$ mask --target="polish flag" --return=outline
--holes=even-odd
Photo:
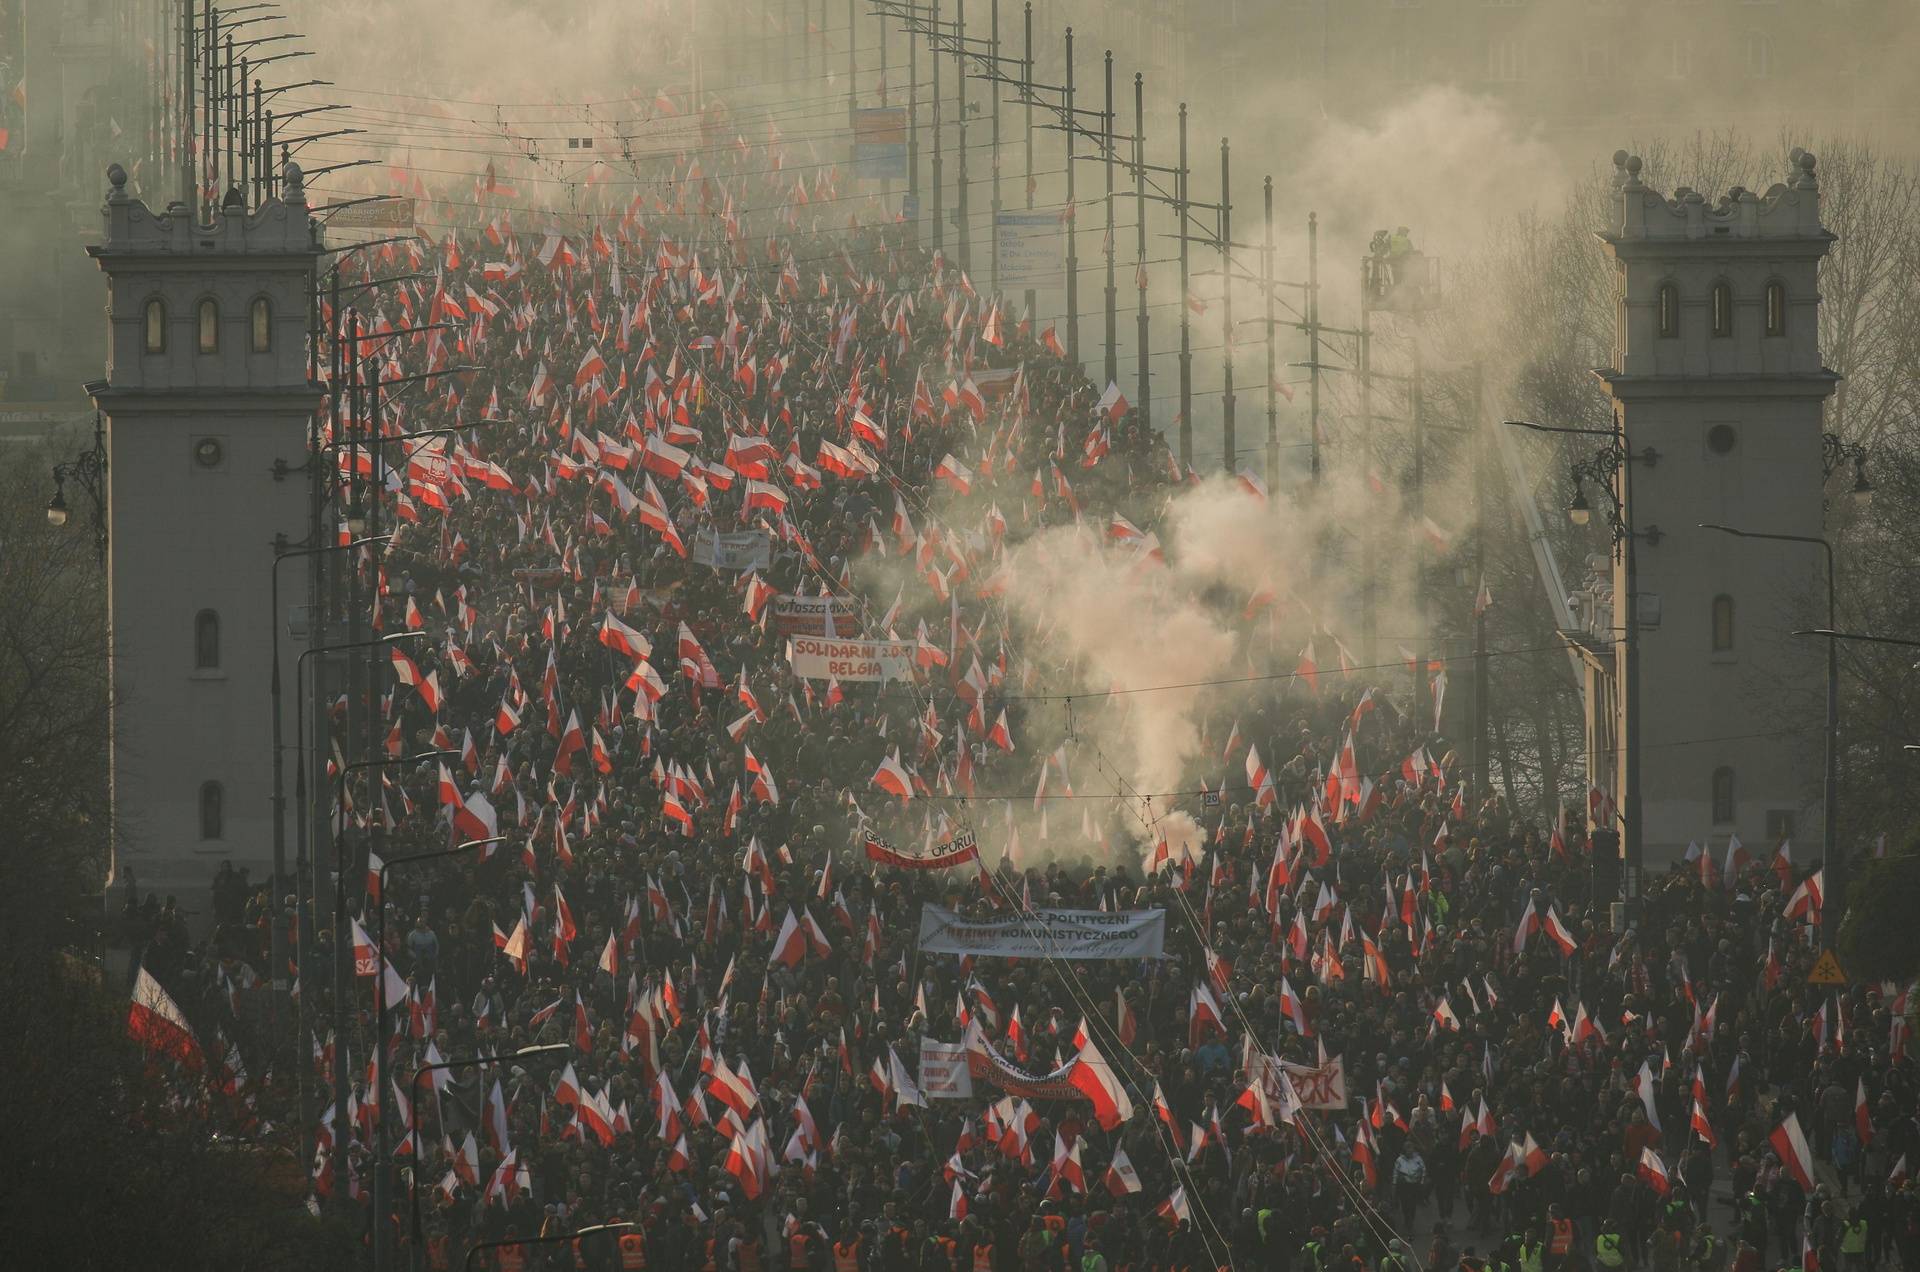
[[[912,798],[913,794],[911,779],[902,765],[897,748],[892,754],[882,761],[871,779],[871,783],[895,795],[904,802]]]
[[[965,495],[970,493],[973,473],[952,454],[948,452],[934,470],[933,475],[945,481],[959,493]]]
[[[1570,957],[1577,947],[1577,940],[1559,917],[1555,908],[1549,904],[1543,923],[1543,929],[1552,941],[1558,946],[1563,957]]]
[[[1792,1175],[1806,1193],[1811,1194],[1814,1188],[1811,1154],[1795,1114],[1789,1113],[1785,1120],[1776,1127],[1769,1136],[1769,1143],[1785,1169]]]
[[[1123,1149],[1116,1147],[1113,1158],[1103,1178],[1103,1182],[1110,1193],[1116,1197],[1138,1194],[1142,1189],[1142,1182]]]
[[[1128,412],[1130,406],[1115,382],[1110,381],[1095,407],[1095,412],[1110,421],[1116,422]]]
[[[988,734],[988,740],[998,746],[1004,751],[1010,753],[1015,749],[1008,727],[1006,710],[1003,708],[996,722]]]
[[[1667,1196],[1671,1190],[1670,1176],[1664,1163],[1651,1147],[1644,1147],[1635,1171],[1639,1177],[1661,1197]]]
[[[637,663],[649,657],[651,652],[651,644],[644,635],[628,626],[610,609],[605,616],[598,638],[603,645],[623,654]]]
[[[574,386],[576,390],[583,388],[595,378],[605,373],[606,365],[598,349],[590,347],[576,371]]]
[[[771,958],[792,967],[797,965],[805,955],[808,942],[808,933],[802,929],[793,910],[789,907],[775,943]]]
[[[1191,1214],[1185,1195],[1184,1186],[1175,1188],[1169,1199],[1156,1208],[1155,1215],[1167,1221],[1170,1227],[1176,1227],[1180,1222],[1191,1223]]]
[[[128,1035],[149,1050],[164,1053],[193,1068],[199,1068],[204,1062],[202,1051],[178,1005],[143,966],[136,979],[128,1021]]]
[[[1117,1074],[1093,1040],[1088,1039],[1070,1068],[1068,1082],[1092,1101],[1096,1118],[1103,1129],[1111,1132],[1131,1118],[1133,1106]]]

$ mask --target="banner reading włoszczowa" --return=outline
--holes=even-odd
[[[919,946],[922,952],[1028,958],[1109,959],[1158,957],[1163,953],[1165,917],[1164,909],[1112,912],[1093,910],[1038,909],[1019,918],[976,922],[941,907],[924,905],[919,926]]]

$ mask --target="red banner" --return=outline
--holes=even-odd
[[[977,841],[973,831],[962,831],[950,840],[915,850],[903,850],[869,832],[865,837],[866,853],[870,861],[903,869],[924,870],[949,868],[978,860]]]

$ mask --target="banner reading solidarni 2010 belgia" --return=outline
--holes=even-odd
[[[789,661],[795,674],[808,679],[821,680],[836,679],[842,682],[877,682],[893,679],[912,679],[914,647],[912,642],[842,639],[795,635],[788,639]]]
[[[1038,909],[1026,915],[1006,920],[973,921],[942,907],[926,904],[922,909],[918,938],[922,952],[1028,958],[1098,959],[1155,958],[1163,954],[1166,911],[1158,908],[1134,911]]]

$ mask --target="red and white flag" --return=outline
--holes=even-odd
[[[136,978],[128,1020],[128,1035],[149,1050],[164,1053],[185,1064],[198,1068],[204,1061],[202,1051],[183,1013],[165,989],[142,966]]]

